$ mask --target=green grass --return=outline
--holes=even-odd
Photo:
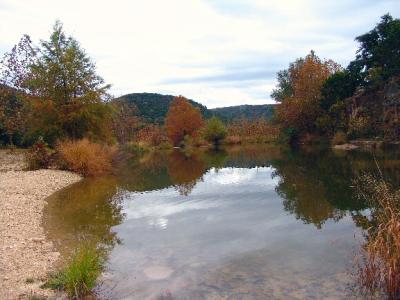
[[[101,258],[99,254],[95,249],[87,247],[83,247],[74,254],[66,266],[52,277],[43,287],[48,288],[63,290],[67,293],[69,297],[79,299],[83,296],[89,294],[96,283],[96,279],[100,274],[102,270]]]

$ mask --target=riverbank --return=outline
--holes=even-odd
[[[48,297],[55,296],[51,290],[46,290],[39,288],[44,282],[47,275],[52,269],[60,254],[54,250],[53,244],[45,239],[45,233],[41,225],[43,208],[46,204],[45,199],[56,191],[80,180],[80,176],[70,172],[55,170],[24,171],[24,157],[22,152],[10,153],[1,149],[0,157],[0,213],[0,299],[29,299],[33,297]]]

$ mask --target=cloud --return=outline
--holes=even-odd
[[[171,84],[182,83],[199,83],[208,82],[206,83],[214,82],[218,83],[233,82],[238,82],[251,81],[258,81],[275,76],[277,70],[270,71],[262,69],[257,70],[244,70],[233,72],[229,72],[221,74],[188,78],[173,78],[165,80],[160,83],[165,84],[173,83]]]
[[[167,1],[155,0],[80,1],[42,0],[29,1],[17,0],[2,0],[0,6],[0,54],[17,42],[23,33],[29,33],[34,41],[47,38],[56,19],[60,19],[64,23],[66,31],[78,39],[97,64],[98,72],[113,85],[112,92],[116,95],[132,92],[155,92],[185,95],[211,107],[248,103],[255,104],[271,102],[269,95],[273,87],[276,71],[287,67],[290,62],[314,49],[320,57],[334,59],[345,66],[353,57],[357,47],[354,37],[370,30],[384,13],[391,12],[395,17],[400,15],[399,1],[345,0],[316,1],[279,0],[171,0]]]

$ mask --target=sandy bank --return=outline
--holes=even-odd
[[[60,254],[54,251],[52,243],[45,240],[44,230],[41,226],[42,212],[46,203],[45,198],[60,189],[80,180],[80,176],[69,172],[54,170],[22,171],[22,154],[11,154],[1,151],[0,156],[0,263],[0,299],[28,299],[34,295],[48,297],[53,295],[52,291],[39,288]]]

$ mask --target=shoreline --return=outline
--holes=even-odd
[[[0,299],[29,299],[33,297],[55,297],[53,290],[39,288],[45,281],[48,274],[54,268],[59,255],[51,241],[47,241],[42,224],[43,209],[46,204],[46,198],[57,191],[79,181],[82,177],[72,172],[46,169],[33,171],[23,171],[23,153],[10,153],[6,151],[0,151],[0,208]]]

